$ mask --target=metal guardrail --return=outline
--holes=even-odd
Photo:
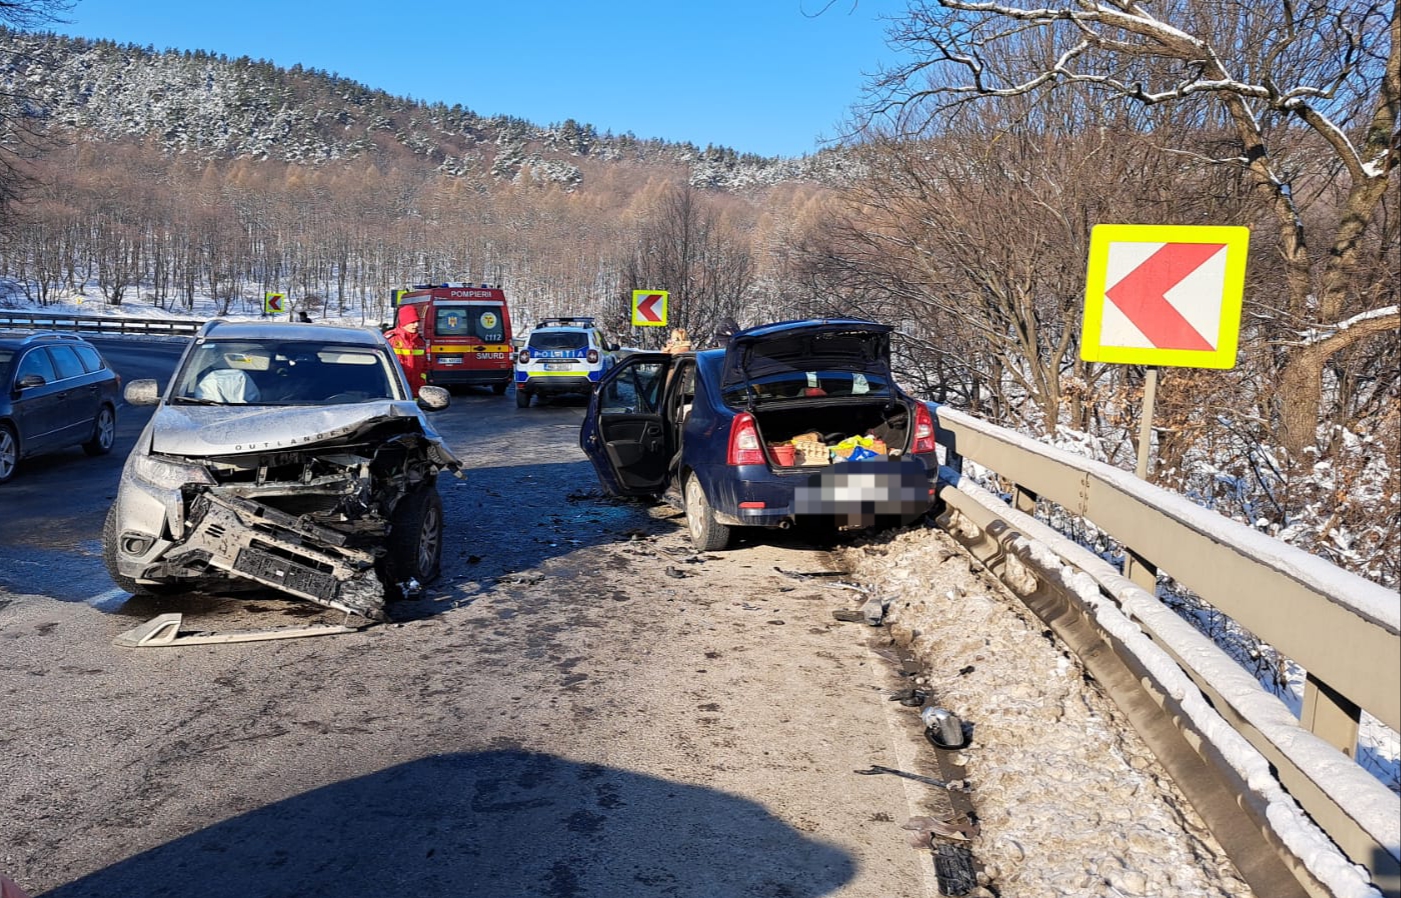
[[[1374,888],[1391,897],[1401,892],[1401,800],[1354,761],[1360,709],[1401,730],[1401,596],[1108,465],[1074,455],[935,404],[939,443],[1012,484],[1011,505],[952,472],[939,492],[948,509],[938,522],[1021,596],[1080,656],[1158,755],[1259,894],[1331,895],[1349,873],[1324,859],[1331,853],[1367,870]],[[1153,588],[1158,568],[1308,671],[1303,721],[1209,640],[1158,601]],[[1138,569],[1133,579],[1031,517],[1039,497],[1091,522],[1125,547]],[[1272,850],[1276,864],[1260,863],[1261,847]],[[1288,888],[1278,880],[1282,870],[1294,876]]]
[[[193,336],[204,322],[199,320],[138,318],[119,316],[87,316],[9,311],[0,310],[0,327],[40,330],[68,331],[97,334],[128,334]]]

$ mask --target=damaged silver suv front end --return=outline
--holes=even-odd
[[[412,594],[439,573],[444,518],[435,482],[440,471],[461,468],[421,410],[447,406],[446,392],[434,388],[415,402],[387,345],[378,333],[320,325],[210,323],[187,350],[164,396],[152,381],[129,384],[127,402],[158,406],[127,462],[104,532],[104,558],[115,583],[133,594],[257,585],[372,620],[385,620],[385,600]]]

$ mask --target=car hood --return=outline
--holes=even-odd
[[[440,463],[455,469],[462,464],[447,448],[413,401],[383,400],[332,406],[244,406],[162,405],[153,416],[151,450],[156,453],[192,457],[213,457],[274,450],[291,450],[345,442],[373,426],[395,419],[413,419],[426,438],[435,445]]]
[[[789,371],[830,369],[889,375],[891,326],[860,319],[838,318],[781,322],[743,330],[733,335],[727,343],[723,364],[722,389],[738,386],[760,377]]]

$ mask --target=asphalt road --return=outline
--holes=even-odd
[[[114,648],[112,637],[161,612],[180,611],[186,633],[339,621],[339,615],[274,595],[133,598],[113,588],[100,564],[99,525],[146,410],[121,408],[116,452],[96,461],[76,451],[28,463],[0,493],[0,750],[0,869],[35,896],[525,896],[623,898],[630,896],[922,896],[936,894],[929,853],[911,850],[899,824],[920,812],[929,787],[897,777],[852,775],[872,764],[914,770],[922,744],[915,716],[885,698],[903,683],[874,640],[881,631],[832,619],[856,597],[832,577],[827,549],[784,537],[742,540],[733,551],[696,557],[674,511],[604,498],[577,444],[581,400],[524,409],[486,392],[460,395],[434,420],[470,470],[440,484],[448,529],[442,578],[419,599],[393,607],[394,622],[348,634],[268,642],[141,649]],[[170,351],[104,346],[125,381],[159,372]]]

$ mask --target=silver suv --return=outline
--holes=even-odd
[[[131,593],[153,593],[211,585],[268,587],[311,602],[375,620],[385,620],[385,600],[414,594],[438,574],[443,540],[442,504],[435,484],[440,471],[461,469],[423,412],[447,407],[450,397],[442,387],[422,387],[416,402],[384,336],[372,330],[328,325],[209,322],[187,347],[163,395],[154,380],[134,380],[124,391],[128,404],[157,406],[128,459],[103,531],[104,562],[117,585]]]
[[[619,346],[609,341],[590,317],[545,318],[532,329],[524,346],[517,352],[514,364],[517,408],[528,408],[532,395],[544,399],[555,395],[574,394],[589,395],[604,373],[616,363]]]

